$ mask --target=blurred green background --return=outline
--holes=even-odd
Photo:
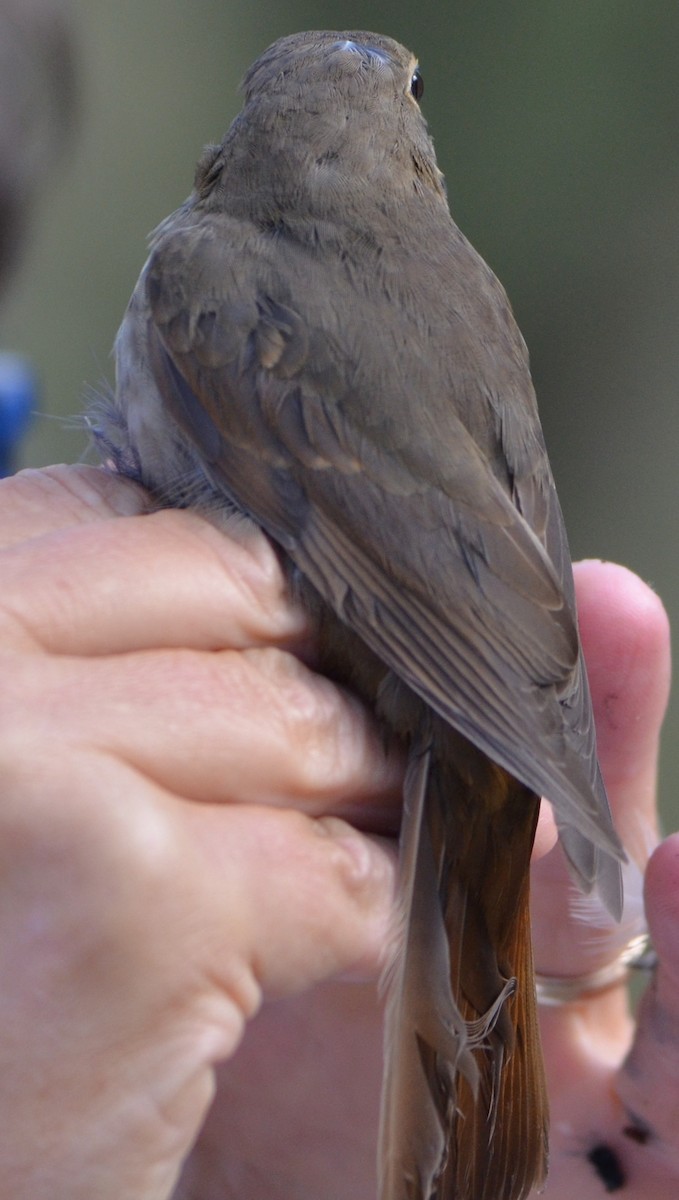
[[[505,283],[528,343],[547,439],[575,556],[599,556],[625,562],[653,584],[664,599],[675,625],[679,623],[679,563],[677,470],[679,362],[679,6],[648,0],[527,0],[381,2],[173,0],[76,0],[73,7],[80,73],[79,122],[65,161],[46,172],[27,252],[0,315],[0,347],[25,351],[39,368],[44,410],[25,445],[24,462],[36,465],[81,456],[84,439],[59,417],[80,412],[86,389],[111,376],[110,346],[145,254],[145,236],[190,190],[194,162],[204,142],[219,139],[238,108],[237,84],[248,63],[275,37],[302,28],[368,28],[394,35],[418,53],[426,85],[424,103],[457,221]],[[667,724],[662,765],[663,803],[668,826],[679,821],[677,709]]]

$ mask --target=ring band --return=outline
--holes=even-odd
[[[630,969],[635,967],[648,968],[654,961],[654,956],[649,950],[649,941],[647,933],[635,935],[613,961],[595,971],[579,976],[559,976],[536,973],[536,991],[538,1003],[545,1006],[560,1006],[606,990],[627,980]]]

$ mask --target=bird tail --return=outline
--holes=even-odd
[[[388,976],[384,1080],[379,1154],[380,1200],[523,1200],[546,1173],[548,1112],[538,1028],[529,919],[529,864],[539,804],[538,798],[460,738],[453,756],[441,757],[430,750],[412,757],[406,781],[401,866],[402,928],[399,932],[399,950]]]

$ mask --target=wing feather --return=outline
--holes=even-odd
[[[532,485],[526,474],[506,483],[491,470],[453,403],[423,397],[422,410],[439,412],[446,435],[434,440],[411,424],[401,436],[390,420],[358,420],[362,373],[335,369],[334,333],[322,340],[320,331],[335,328],[330,317],[292,308],[288,260],[285,287],[242,239],[206,240],[193,226],[157,244],[146,273],[154,376],[186,438],[197,443],[214,485],[278,541],[325,600],[408,685],[450,723],[524,783],[553,802],[563,828],[574,832],[565,847],[586,886],[603,859],[622,855],[598,771],[588,689],[579,647],[565,534],[551,477],[542,466]],[[179,320],[182,293],[173,276],[177,262],[186,275],[188,251],[198,257],[204,281],[202,308]],[[609,900],[614,905],[616,864],[607,869]],[[230,331],[217,346],[215,329]]]

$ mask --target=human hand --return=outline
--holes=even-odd
[[[0,1175],[12,1200],[153,1199],[168,1196],[212,1096],[214,1062],[231,1057],[260,1002],[288,996],[340,972],[377,972],[390,923],[394,854],[387,839],[358,833],[353,824],[384,832],[397,824],[401,764],[385,757],[374,729],[359,706],[298,661],[310,651],[305,619],[287,600],[277,558],[264,538],[239,527],[230,541],[193,512],[145,514],[148,498],[132,484],[87,467],[22,473],[0,484],[0,654],[0,748],[4,784],[0,815]]]
[[[636,1025],[631,1016],[624,972],[612,986],[540,1011],[551,1108],[551,1168],[543,1195],[551,1200],[591,1200],[622,1188],[628,1200],[674,1200],[679,1191],[679,902],[679,835],[672,835],[652,853],[657,840],[656,780],[658,739],[669,690],[670,661],[668,621],[658,598],[631,572],[611,564],[589,561],[575,567],[580,625],[596,717],[599,756],[617,826],[631,860],[625,870],[626,902],[622,925],[614,926],[599,904],[583,899],[570,881],[558,848],[533,866],[533,898],[536,969],[548,976],[581,977],[608,967],[638,930],[645,892],[647,919],[659,960],[657,974],[640,1007]]]
[[[130,524],[109,519],[143,513],[146,500],[132,485],[97,472],[65,469],[7,480],[0,544],[16,543],[10,580],[28,642],[5,637],[7,745],[2,757],[12,769],[3,839],[4,978],[13,982],[2,999],[0,1164],[15,1196],[166,1197],[211,1095],[214,1060],[222,1057],[215,1100],[174,1194],[178,1200],[228,1196],[286,1198],[332,1192],[333,1199],[372,1197],[381,1047],[379,1012],[373,986],[331,982],[263,1007],[236,1054],[231,1056],[258,996],[247,992],[254,960],[265,995],[283,997],[359,962],[367,977],[377,971],[389,921],[393,860],[384,844],[345,831],[358,854],[349,870],[336,839],[308,835],[319,814],[336,813],[385,831],[397,820],[399,765],[385,761],[359,708],[269,645],[310,654],[303,618],[285,602],[277,563],[263,541],[235,547],[191,514],[165,513]],[[664,1117],[665,1140],[642,1143],[620,1133],[628,1119],[612,1096],[615,1085],[638,1117],[651,1114],[624,1094],[631,1073],[617,1070],[631,1036],[624,989],[620,987],[544,1013],[544,1035],[553,1111],[551,1196],[600,1196],[603,1185],[585,1156],[607,1144],[647,1200],[675,1195],[678,1172],[671,1148],[675,1058],[662,1063],[655,1115]],[[668,683],[667,629],[659,603],[628,571],[587,563],[578,574],[581,620],[610,795],[626,836],[635,822],[640,857],[651,839],[656,743]],[[657,984],[672,977],[671,839],[655,854],[649,873],[650,920],[663,959]],[[595,969],[589,925],[572,925],[556,904],[538,968],[555,971],[545,952],[561,928],[572,972]],[[248,669],[235,677],[268,716],[265,758],[260,728],[219,723],[235,658]],[[643,1092],[659,1051],[652,996],[637,1037],[636,1089]],[[248,896],[241,942],[234,950],[230,873]],[[563,904],[565,884],[549,857],[546,884]],[[602,962],[611,959],[611,930],[597,944]],[[223,652],[224,623],[238,653]],[[292,752],[313,746],[310,766]],[[308,863],[313,867],[308,889],[298,891]]]

